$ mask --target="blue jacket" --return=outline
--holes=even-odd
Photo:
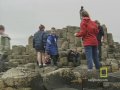
[[[34,34],[33,41],[33,48],[40,50],[44,50],[45,44],[46,46],[47,37],[47,33],[43,31],[40,31],[40,30]]]
[[[45,47],[46,52],[50,55],[58,55],[58,50],[57,41],[58,37],[55,35],[49,35],[47,39],[46,48]]]

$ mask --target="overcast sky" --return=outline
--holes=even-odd
[[[92,19],[94,20],[98,19],[102,24],[106,24],[109,32],[113,33],[114,39],[116,41],[120,42],[120,9],[119,11],[120,5],[120,0],[0,0],[0,24],[1,24],[5,25],[6,29],[6,33],[12,38],[12,44],[20,44],[25,45],[27,44],[27,40],[29,36],[34,34],[38,29],[38,27],[40,24],[44,24],[45,25],[47,30],[48,30],[52,27],[61,28],[65,27],[69,25],[75,26],[79,26],[80,21],[79,16],[79,11],[82,4],[88,12],[89,12]]]

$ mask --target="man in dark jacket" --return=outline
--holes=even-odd
[[[45,62],[46,64],[45,59],[45,49],[47,37],[47,33],[43,30],[46,28],[42,25],[41,26],[40,24],[39,29],[34,35],[33,40],[33,47],[36,49],[37,55],[38,64],[40,67],[45,66],[46,66]]]
[[[104,34],[103,27],[101,26],[99,21],[97,20],[95,21],[98,26],[98,28],[99,32],[97,37],[98,41],[98,45],[99,57],[99,61],[103,60],[102,59],[101,57],[102,53],[101,51],[102,41],[104,41]]]

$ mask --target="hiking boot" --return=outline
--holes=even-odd
[[[39,68],[42,68],[44,66],[42,64],[38,64]]]
[[[46,67],[47,65],[48,64],[43,64],[43,67]]]

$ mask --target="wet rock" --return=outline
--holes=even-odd
[[[60,38],[60,40],[59,38],[57,43],[59,48],[61,48],[62,45],[65,40],[64,38]]]
[[[112,73],[113,72],[115,72],[119,70],[119,67],[117,63],[111,62]]]
[[[0,89],[4,89],[5,87],[4,81],[1,79],[0,80]]]
[[[53,89],[56,90],[77,90],[79,89],[69,88],[61,88],[57,89]]]
[[[38,68],[39,73],[42,75],[55,71],[57,68],[56,66],[48,66],[40,69]]]
[[[43,75],[44,84],[47,89],[49,90],[53,90],[57,88],[57,89],[65,86],[65,85],[69,87],[69,85],[70,87],[73,82],[72,81],[76,80],[75,76],[71,69],[69,68],[62,68],[57,70],[56,70],[52,72],[50,72],[46,74]]]
[[[13,68],[4,73],[1,78],[4,82],[7,87],[17,88],[20,87],[18,88],[22,87],[20,88],[27,87],[31,87],[31,84],[34,79],[38,76],[40,75],[32,69],[30,69],[22,67],[16,67],[18,68]]]
[[[9,69],[16,67],[19,65],[19,62],[14,61],[16,62],[10,62],[10,61],[5,64],[7,64]]]
[[[24,46],[20,45],[18,46],[12,46],[12,51],[13,55],[22,55],[25,51],[26,53],[26,48]]]
[[[4,89],[6,90],[16,90],[16,89],[11,87],[7,87],[7,88]]]
[[[27,83],[28,81],[24,79],[26,78],[22,77],[26,74],[22,73],[22,71],[20,71],[17,69],[11,69],[5,73],[2,77],[2,79],[5,79],[5,84],[7,84],[7,86],[12,86],[10,87],[15,86],[19,86],[17,87],[21,86],[24,86],[26,81]],[[24,82],[24,83],[23,84],[23,82]],[[29,82],[29,84],[30,84],[30,83]]]
[[[59,51],[59,56],[60,58],[65,57],[67,57],[68,53],[67,51]]]
[[[7,67],[5,63],[5,62],[0,60],[0,72],[6,71]]]
[[[66,50],[69,49],[69,43],[70,42],[67,41],[63,42],[63,43],[61,47],[62,50]]]
[[[19,90],[32,90],[32,88],[18,88],[20,89],[16,89]]]
[[[28,45],[31,45],[29,46],[33,47],[33,36],[31,35],[28,39]]]
[[[118,84],[116,83],[120,82],[120,71],[116,71],[118,72],[109,73],[108,76],[108,80],[111,82],[117,82],[114,84]]]
[[[35,69],[36,65],[35,63],[27,63],[29,64],[25,64],[24,67],[27,68],[31,69]]]
[[[59,59],[61,60],[58,62],[62,64],[62,66],[67,66],[68,65],[68,61],[67,57],[63,57]]]
[[[109,45],[113,45],[114,43],[112,33],[108,33],[107,35],[108,43]]]

